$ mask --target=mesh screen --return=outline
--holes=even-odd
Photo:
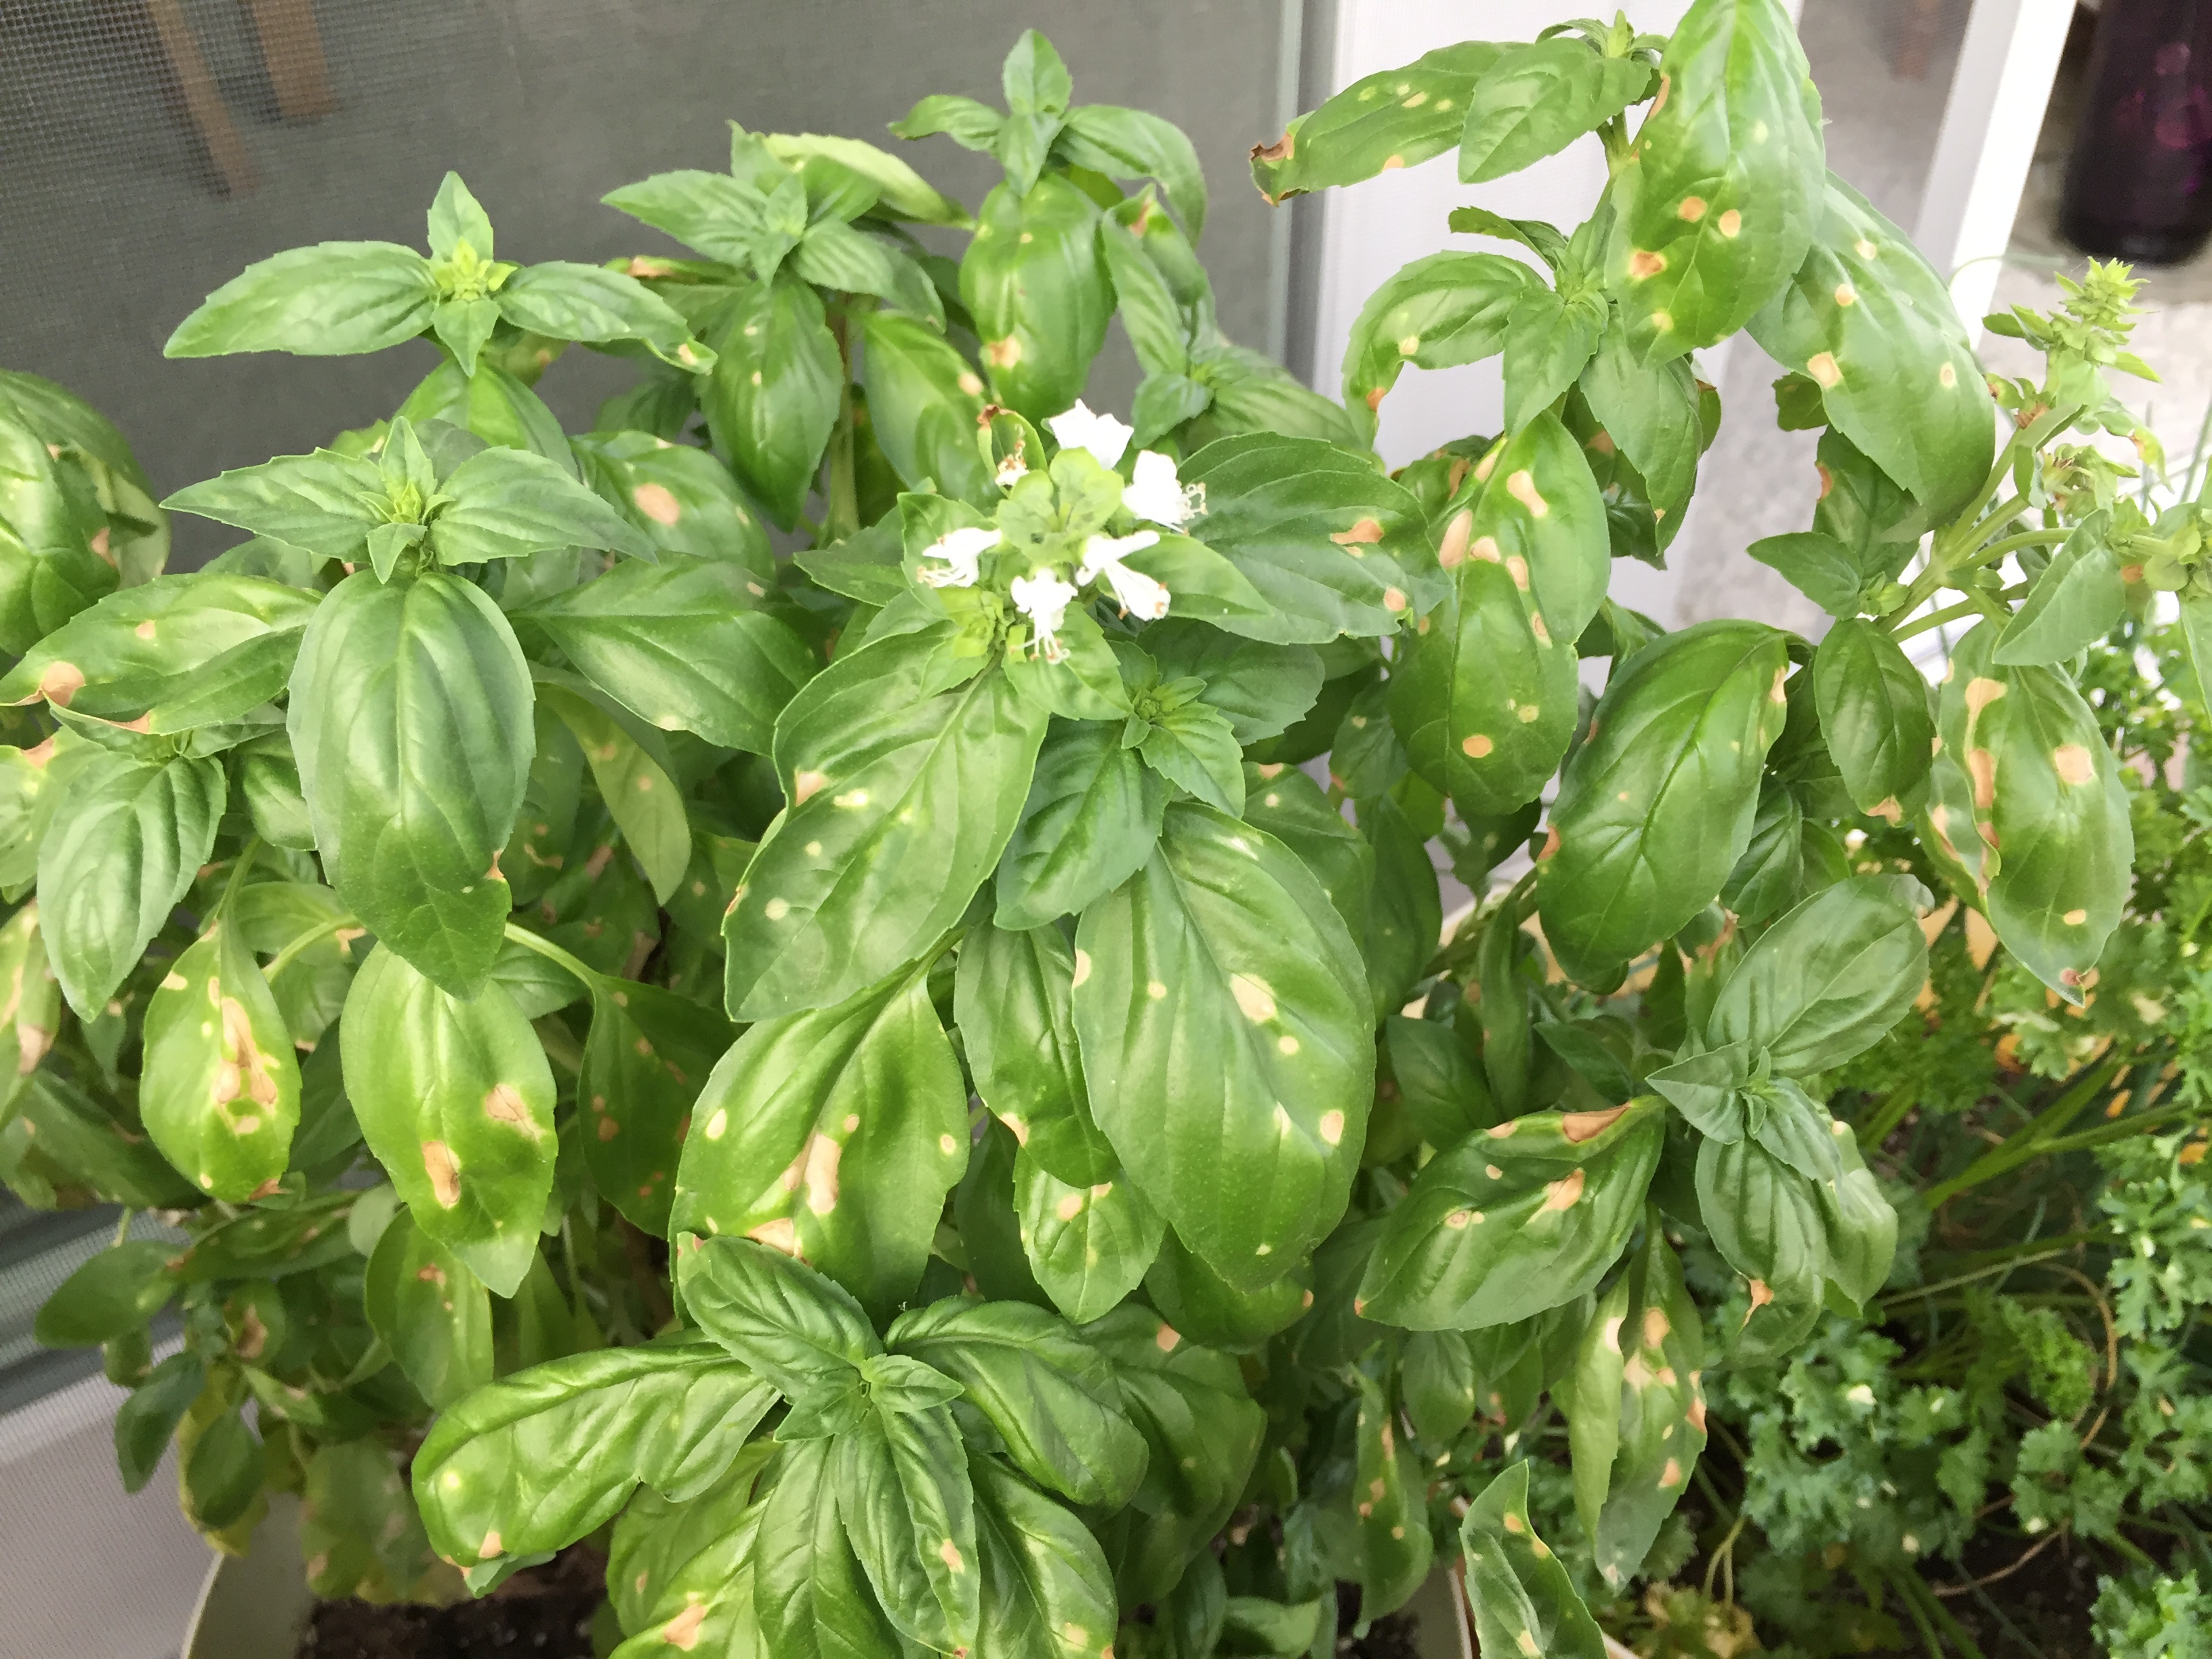
[[[1281,0],[1142,0],[1103,7],[1066,0],[0,0],[0,242],[8,251],[0,363],[50,376],[90,398],[119,423],[161,490],[314,443],[387,413],[436,359],[422,343],[365,358],[162,360],[160,345],[200,297],[255,258],[316,240],[385,239],[422,245],[424,211],[446,167],[459,169],[494,217],[502,258],[593,259],[673,246],[597,203],[607,191],[659,170],[725,165],[728,118],[760,131],[827,131],[876,138],[922,94],[956,91],[999,102],[998,62],[1024,23],[1044,29],[1070,63],[1079,100],[1142,105],[1180,122],[1195,142],[1216,198],[1204,242],[1230,333],[1254,346],[1266,343],[1273,274],[1268,213],[1246,181],[1245,150],[1277,131]],[[541,391],[573,431],[635,372],[578,349],[549,372]],[[902,151],[942,187],[975,205],[994,178],[994,164],[938,138]],[[179,563],[197,563],[235,537],[191,520],[179,523]],[[1099,393],[1126,408],[1134,365],[1118,361],[1103,369]]]

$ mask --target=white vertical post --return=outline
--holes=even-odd
[[[1974,0],[1924,191],[1915,240],[1936,270],[1950,273],[1953,298],[1971,333],[1978,337],[1981,319],[1991,303],[2074,9],[2074,0]]]

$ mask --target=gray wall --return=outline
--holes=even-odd
[[[1043,28],[1070,63],[1079,100],[1140,105],[1176,119],[1196,143],[1215,201],[1204,241],[1228,330],[1243,343],[1266,345],[1279,239],[1248,180],[1245,151],[1278,131],[1281,0],[318,0],[315,9],[338,108],[316,121],[281,122],[246,8],[236,0],[181,0],[260,178],[254,190],[225,198],[192,135],[167,56],[137,0],[47,0],[0,10],[0,239],[9,250],[0,305],[0,364],[48,375],[92,399],[118,422],[163,491],[385,416],[436,358],[418,343],[368,358],[162,360],[160,345],[198,298],[256,258],[320,239],[386,239],[422,246],[423,213],[446,167],[459,169],[494,217],[502,258],[592,259],[672,246],[597,201],[608,190],[659,170],[726,165],[726,118],[760,131],[829,131],[876,139],[924,93],[958,91],[997,102],[999,60],[1024,25]],[[599,400],[635,377],[629,365],[574,350],[540,388],[572,430],[585,428]],[[899,149],[933,181],[974,206],[994,178],[994,164],[936,138]],[[195,563],[236,538],[213,526],[179,523],[179,559]],[[1102,372],[1097,390],[1125,406],[1134,365],[1115,360]]]

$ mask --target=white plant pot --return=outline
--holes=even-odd
[[[316,1601],[307,1585],[299,1540],[299,1502],[290,1494],[271,1493],[268,1515],[255,1531],[244,1557],[217,1556],[208,1574],[184,1638],[179,1659],[291,1659]]]

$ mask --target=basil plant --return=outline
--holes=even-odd
[[[1345,1583],[1370,1622],[1459,1557],[1485,1651],[1587,1656],[1690,1483],[1705,1437],[1704,1370],[1766,1363],[1885,1283],[1898,1224],[1820,1080],[1907,1013],[1925,978],[1922,915],[1945,885],[2063,1000],[2084,996],[2129,882],[2126,799],[2068,663],[2148,592],[2197,582],[2197,508],[2148,523],[2080,428],[2132,430],[2100,376],[2125,368],[2126,281],[2099,271],[2062,316],[2012,319],[2049,351],[2045,383],[1986,380],[1936,273],[1824,162],[1818,98],[1779,0],[1698,0],[1671,40],[1578,22],[1530,45],[1458,45],[1344,90],[1253,157],[1272,201],[1456,151],[1474,184],[1597,134],[1612,173],[1595,216],[1571,229],[1462,209],[1449,224],[1516,246],[1419,259],[1367,304],[1334,401],[1224,337],[1196,249],[1207,198],[1189,142],[1156,117],[1075,101],[1066,67],[1033,33],[1006,60],[1005,106],[930,97],[893,131],[991,154],[1006,173],[974,214],[872,143],[733,130],[728,167],[657,175],[607,198],[697,256],[519,265],[498,260],[487,211],[449,174],[416,248],[326,243],[252,265],[181,324],[170,353],[369,351],[427,338],[441,362],[389,420],[170,498],[250,537],[197,574],[154,576],[162,521],[112,429],[41,381],[4,382],[5,777],[6,1016],[23,1061],[6,1085],[0,1174],[35,1203],[120,1200],[178,1229],[95,1255],[44,1310],[46,1340],[106,1345],[125,1479],[143,1483],[174,1437],[187,1513],[228,1548],[294,1490],[318,1591],[433,1599],[487,1588],[583,1539],[604,1549],[619,1655],[1328,1655]],[[1819,645],[1748,619],[1666,630],[1606,597],[1614,559],[1662,559],[1722,414],[1692,355],[1742,330],[1783,362],[1781,423],[1817,429],[1823,491],[1810,528],[1754,548],[1835,617]],[[1503,356],[1506,423],[1387,474],[1369,443],[1399,373]],[[633,358],[642,378],[570,436],[532,387],[570,343]],[[1145,371],[1127,419],[1082,401],[1113,317]],[[1899,641],[1943,620],[1972,624],[1933,693]],[[1439,864],[1483,896],[1444,927]],[[182,1345],[154,1364],[149,1322],[175,1303]]]

